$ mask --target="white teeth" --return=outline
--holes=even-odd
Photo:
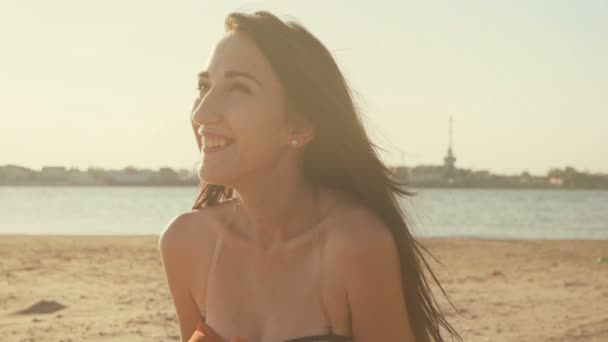
[[[218,138],[212,137],[214,138],[208,137],[202,139],[202,143],[203,147],[223,147],[227,145],[228,144],[228,140],[224,138]]]

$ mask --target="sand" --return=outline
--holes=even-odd
[[[179,341],[179,331],[157,248],[158,236],[52,236],[0,235],[0,341]],[[456,313],[440,292],[437,297],[440,305],[446,316],[466,341],[608,341],[608,263],[598,263],[597,258],[608,255],[608,241],[555,241],[456,239],[419,239],[443,263],[445,270],[432,259],[427,258],[453,302],[465,317]]]

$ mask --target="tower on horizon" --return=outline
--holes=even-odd
[[[451,183],[454,181],[455,175],[455,163],[456,159],[453,153],[452,145],[452,141],[453,125],[452,117],[450,115],[449,124],[449,145],[446,157],[444,157],[444,172],[445,180]]]

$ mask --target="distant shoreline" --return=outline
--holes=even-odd
[[[401,166],[389,167],[389,178],[396,183],[409,188],[484,189],[608,189],[608,174],[581,172],[572,167],[566,167],[562,170],[555,168],[548,171],[546,175],[533,175],[526,171],[518,175],[506,175],[494,174],[486,170],[477,170],[457,168],[452,165],[419,165],[413,167]],[[85,172],[75,168],[66,169],[62,166],[47,166],[38,171],[15,165],[0,166],[0,186],[156,186],[197,186],[201,181],[196,171],[184,169],[176,170],[166,167],[162,167],[157,170],[147,169],[140,169],[130,166],[120,170],[107,170],[99,168],[89,167]]]

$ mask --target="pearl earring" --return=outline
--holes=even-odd
[[[298,144],[298,140],[297,139],[293,139],[291,142],[293,146],[297,146]]]

